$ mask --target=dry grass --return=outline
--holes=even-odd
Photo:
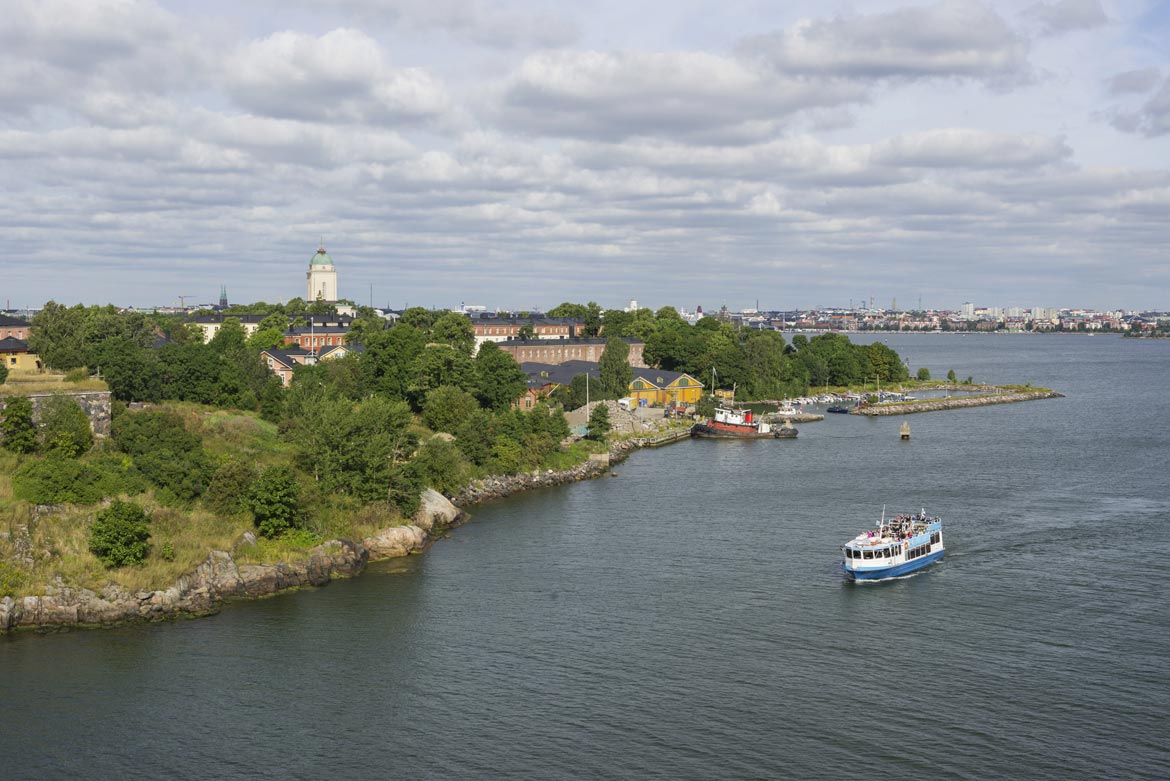
[[[20,371],[12,371],[4,383],[0,385],[0,396],[10,396],[72,391],[108,391],[108,386],[103,380],[92,378],[74,382],[67,381],[64,374]]]

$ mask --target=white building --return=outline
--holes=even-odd
[[[310,303],[319,299],[328,302],[334,302],[338,300],[337,287],[337,273],[333,263],[324,246],[320,246],[310,262],[310,266],[307,275],[307,292],[306,301]]]

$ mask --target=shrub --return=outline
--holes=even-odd
[[[80,461],[67,458],[56,452],[43,459],[30,460],[20,466],[12,476],[14,497],[36,504],[52,504],[59,503],[92,504],[102,499],[101,474]]]
[[[174,561],[176,556],[173,544],[169,541],[162,544],[159,552],[161,558],[165,561],[170,562]]]
[[[216,471],[209,484],[204,498],[209,508],[221,514],[234,514],[247,510],[249,489],[259,476],[255,466],[245,461],[234,459],[224,464]]]
[[[18,453],[31,453],[36,451],[38,442],[36,426],[32,419],[33,409],[30,400],[22,395],[9,399],[3,411],[3,418],[0,422],[0,435],[3,439],[3,447],[11,452]]]
[[[82,382],[88,379],[90,375],[88,368],[84,367],[77,367],[66,372],[64,380],[70,383],[77,383]]]
[[[131,455],[136,466],[160,491],[159,497],[165,501],[187,502],[202,494],[211,476],[211,467],[198,436],[186,430],[181,417],[174,413],[161,411],[125,412],[112,423],[113,439],[120,449]]]
[[[926,367],[920,367],[917,372],[917,379],[921,381],[929,381],[931,377],[929,369]]]
[[[54,394],[45,404],[41,411],[41,424],[44,449],[48,452],[54,452],[72,458],[78,457],[91,449],[93,442],[93,434],[89,418],[74,399],[64,394]]]
[[[296,526],[300,518],[299,497],[299,487],[293,470],[286,466],[273,466],[264,470],[252,484],[248,492],[248,504],[254,516],[255,522],[262,536],[270,538],[275,537]]]
[[[109,507],[98,512],[90,529],[89,548],[108,569],[130,564],[137,564],[144,561],[149,551],[149,517],[141,506],[135,503],[116,500]]]
[[[410,468],[418,478],[421,485],[431,487],[443,494],[451,495],[461,490],[470,478],[470,467],[460,451],[455,445],[436,436],[422,446],[411,461]]]
[[[16,566],[8,562],[0,561],[0,597],[15,597],[23,586],[26,579],[25,573]]]
[[[7,380],[8,374],[8,370],[7,366],[0,362],[0,384],[2,384]]]

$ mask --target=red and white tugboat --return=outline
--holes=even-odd
[[[757,419],[751,410],[736,410],[725,408],[716,408],[714,417],[693,426],[690,434],[695,437],[714,438],[796,438],[797,430],[786,423],[778,427]]]

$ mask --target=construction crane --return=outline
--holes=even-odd
[[[179,300],[181,308],[186,309],[186,305],[185,300],[188,298],[196,297],[193,295],[178,295],[177,297]]]

